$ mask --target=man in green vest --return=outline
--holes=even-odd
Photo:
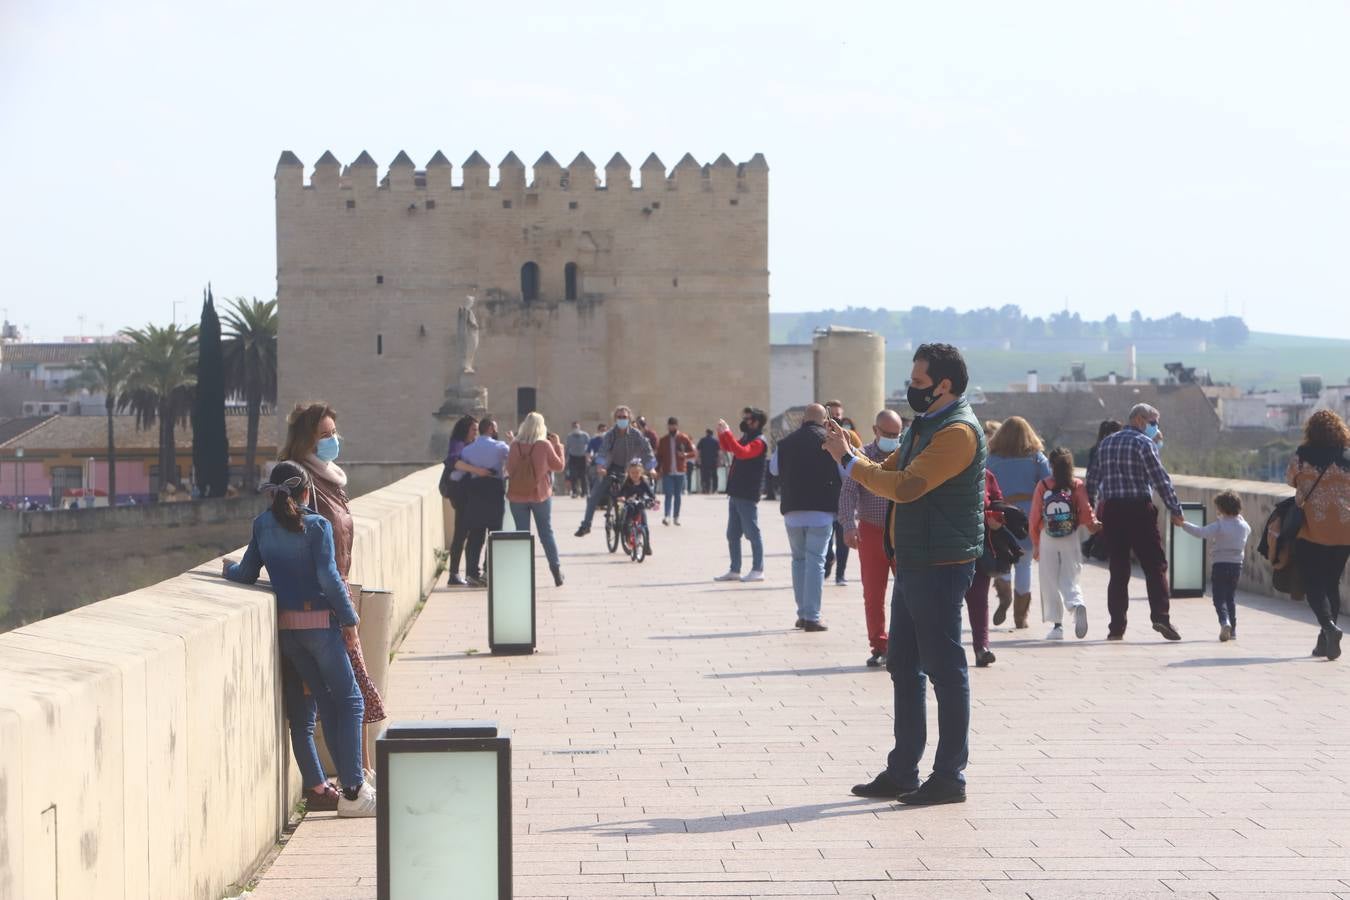
[[[962,603],[984,545],[985,442],[982,428],[963,395],[968,383],[967,367],[957,348],[944,344],[923,344],[914,355],[907,402],[919,413],[896,451],[879,465],[854,450],[842,428],[828,421],[825,447],[853,481],[894,504],[888,524],[897,570],[892,602],[887,664],[894,687],[894,747],[889,754],[886,769],[871,782],[853,787],[854,795],[918,805],[964,802],[970,709],[967,663],[962,641]],[[918,767],[926,745],[927,680],[932,680],[937,698],[939,736],[931,776],[920,784]]]

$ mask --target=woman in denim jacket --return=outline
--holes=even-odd
[[[313,735],[317,715],[322,717],[329,751],[336,763],[342,791],[335,804],[339,817],[373,817],[376,812],[376,791],[363,777],[361,735],[364,703],[347,650],[357,642],[358,617],[337,568],[332,528],[328,520],[307,508],[313,482],[305,468],[293,462],[278,462],[263,488],[272,498],[271,508],[254,519],[251,539],[242,562],[225,561],[224,576],[234,582],[254,584],[266,565],[278,608],[279,644],[283,659],[300,675],[300,681],[284,679],[285,704],[295,758],[303,776],[309,809],[320,808],[333,798],[315,746]]]

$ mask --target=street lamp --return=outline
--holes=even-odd
[[[1169,528],[1168,566],[1170,594],[1174,597],[1186,598],[1203,596],[1206,586],[1205,541],[1189,534],[1179,526],[1171,524]],[[1206,523],[1207,516],[1204,504],[1197,502],[1182,502],[1181,507],[1183,519],[1202,528]]]
[[[489,647],[493,654],[529,654],[535,651],[536,634],[534,560],[534,537],[529,531],[495,531],[489,535],[487,560],[489,616]]]
[[[376,741],[377,803],[377,895],[380,900],[509,900],[512,896],[512,867],[510,734],[489,721],[429,722],[392,723]]]

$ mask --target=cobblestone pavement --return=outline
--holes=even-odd
[[[1141,578],[1135,579],[1131,626],[1124,643],[1105,643],[1105,570],[1089,566],[1083,579],[1092,617],[1088,639],[1045,643],[1046,626],[994,632],[995,665],[971,671],[974,710],[968,803],[920,809],[852,798],[848,788],[878,772],[891,741],[891,689],[885,672],[867,669],[861,593],[854,570],[847,587],[826,586],[823,634],[795,631],[786,542],[775,503],[761,504],[769,579],[761,584],[714,584],[709,578],[726,569],[725,498],[689,497],[680,528],[654,525],[654,557],[639,565],[605,552],[600,531],[575,540],[580,501],[554,501],[567,586],[539,590],[539,652],[530,658],[487,656],[485,592],[436,590],[395,660],[388,706],[393,718],[492,718],[513,731],[515,896],[536,898],[673,897],[1035,898],[1300,896],[1350,898],[1349,737],[1344,710],[1350,657],[1338,664],[1308,657],[1316,632],[1307,609],[1288,600],[1240,596],[1240,640],[1220,645],[1209,599],[1175,600],[1172,615],[1185,640],[1169,645],[1149,628]],[[262,879],[256,898],[375,898],[374,822],[310,816]]]

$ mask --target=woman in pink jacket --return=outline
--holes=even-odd
[[[1039,563],[1039,579],[1043,621],[1054,623],[1047,640],[1062,640],[1064,636],[1062,624],[1064,611],[1073,612],[1075,619],[1075,634],[1080,640],[1086,636],[1088,628],[1087,612],[1079,584],[1082,565],[1082,553],[1078,535],[1078,527],[1086,527],[1093,535],[1102,529],[1089,502],[1084,482],[1074,477],[1074,459],[1070,450],[1059,446],[1051,452],[1049,459],[1052,475],[1040,481],[1033,492],[1029,520],[1034,559]]]
[[[510,449],[507,461],[507,498],[516,529],[528,532],[531,513],[556,586],[561,586],[563,582],[556,543],[551,524],[551,504],[554,474],[566,467],[560,436],[548,431],[543,416],[537,412],[530,412],[521,423]]]

